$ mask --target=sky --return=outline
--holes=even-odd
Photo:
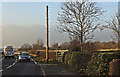
[[[66,2],[68,0],[0,0],[3,2]],[[120,0],[91,0],[89,1],[102,2],[118,2]],[[71,0],[74,1],[83,1],[81,0]]]
[[[45,43],[46,38],[45,33],[46,35],[46,5],[48,5],[49,11],[49,33],[50,39],[49,37],[50,45],[54,43],[60,43],[60,44],[64,42],[69,42],[69,38],[67,34],[66,33],[62,33],[62,34],[58,32],[57,27],[59,25],[57,22],[58,13],[61,11],[60,7],[60,3],[62,2],[3,2],[1,3],[0,4],[0,8],[2,8],[2,12],[0,12],[0,18],[2,17],[2,20],[1,18],[0,20],[0,24],[3,26],[0,26],[2,33],[0,31],[2,38],[2,45],[3,47],[7,45],[12,45],[16,47],[20,47],[22,44],[27,43],[31,44],[35,43],[38,38],[43,39],[44,43]],[[106,11],[103,17],[104,20],[109,20],[117,11],[118,7],[118,3],[116,2],[99,2],[101,8],[102,6],[103,10],[107,10]],[[106,29],[105,30],[101,32],[102,31],[96,30],[94,34],[95,34],[95,38],[93,40],[106,41],[110,41],[111,39],[112,32],[110,30]]]

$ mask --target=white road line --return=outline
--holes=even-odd
[[[1,72],[4,70],[2,69],[0,71]]]
[[[33,61],[35,60],[31,58],[34,63],[37,64],[37,62],[35,61]]]
[[[0,59],[0,61],[1,61],[5,58],[4,57]]]
[[[42,64],[39,64],[41,68],[42,72],[44,76],[45,77],[46,77],[45,74],[45,72],[42,66]],[[33,59],[31,58],[34,63],[37,64],[37,62]]]
[[[11,66],[6,67],[6,69],[8,69],[14,65],[9,65]]]
[[[42,72],[44,76],[45,77],[46,77],[45,74],[45,72],[42,66],[42,64],[40,64],[41,70],[42,68]]]
[[[15,61],[15,62],[9,66],[5,68],[8,69],[12,67],[12,66],[16,64],[17,60],[17,57]]]
[[[1,61],[5,58],[4,57],[0,59],[0,61]],[[4,70],[2,69],[0,71],[1,72]]]
[[[11,66],[10,64],[7,68],[6,66],[6,69],[12,68],[11,67],[16,64],[17,60],[17,57],[15,61]],[[1,58],[0,60],[1,62],[4,58],[3,56],[2,60]],[[0,71],[1,72],[4,70],[2,69]]]
[[[15,63],[11,64],[14,65],[15,65]]]

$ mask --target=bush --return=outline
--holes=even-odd
[[[72,53],[70,52],[66,51],[68,52],[63,52],[62,56],[62,60],[63,64],[65,60],[66,62],[65,57],[68,53]]]
[[[64,62],[66,65],[69,65],[70,62],[69,62],[71,59],[71,53],[67,53],[64,59],[65,59]]]
[[[37,51],[33,49],[29,51],[28,52],[32,54],[36,54],[37,52]]]
[[[120,57],[120,56],[119,52],[115,53],[117,52],[113,53],[89,53],[91,54],[86,53],[75,52],[71,53],[68,53],[65,55],[64,62],[66,64],[73,70],[77,70],[76,71],[83,75],[108,75],[109,62],[114,59],[119,59]]]
[[[46,57],[46,52],[44,51],[39,51],[38,50],[37,55],[40,59],[45,59]],[[56,60],[56,52],[49,52],[49,60]]]
[[[67,53],[65,57],[64,63],[68,65],[69,65],[69,66],[72,70],[76,70],[78,72],[83,75],[86,74],[86,70],[87,66],[88,63],[91,58],[91,54],[84,53],[74,52],[72,53]]]
[[[107,70],[103,68],[107,67],[106,68],[109,66],[104,62],[103,55],[105,54],[93,54],[91,59],[89,63],[88,62],[87,73],[89,75],[101,75],[101,73],[106,73],[106,71],[104,70]]]
[[[46,57],[46,52],[44,51],[40,51],[39,54],[36,55],[39,55],[40,60],[41,59],[45,59]]]
[[[91,75],[91,74],[94,75],[108,75],[108,72],[109,68],[108,70],[109,66],[109,62],[114,59],[119,59],[120,58],[120,54],[117,53],[119,52],[115,53],[97,53],[99,54],[94,53],[92,56],[92,58],[90,62],[89,61],[88,66],[87,71],[88,69],[87,73]]]
[[[49,59],[52,60],[56,60],[56,52],[49,52]]]

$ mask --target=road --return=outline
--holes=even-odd
[[[11,76],[11,75],[16,77],[19,76],[23,76],[21,77],[26,76],[24,77],[28,76],[32,77],[30,76],[36,77],[34,76],[46,77],[48,75],[76,75],[76,74],[69,71],[64,68],[64,67],[56,65],[57,64],[42,64],[38,63],[40,64],[36,63],[32,58],[31,61],[32,62],[28,62],[26,61],[20,62],[16,59],[11,59],[13,58],[8,59],[4,59],[4,58],[0,61],[2,61],[2,68],[0,72],[1,72],[3,77],[6,76]]]
[[[2,76],[11,75],[17,75],[15,76],[19,75],[17,76],[22,75],[27,75],[34,76],[37,75],[35,76],[39,75],[43,75],[42,71],[40,66],[36,64],[31,60],[31,62],[24,61],[22,62],[18,62],[18,60],[16,59],[11,59],[13,58],[9,59],[3,59],[2,62],[2,68],[3,72],[2,70]]]

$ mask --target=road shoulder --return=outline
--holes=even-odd
[[[42,70],[43,68],[43,75],[78,75],[76,73],[69,70],[62,64],[46,64],[38,63],[41,67]]]

